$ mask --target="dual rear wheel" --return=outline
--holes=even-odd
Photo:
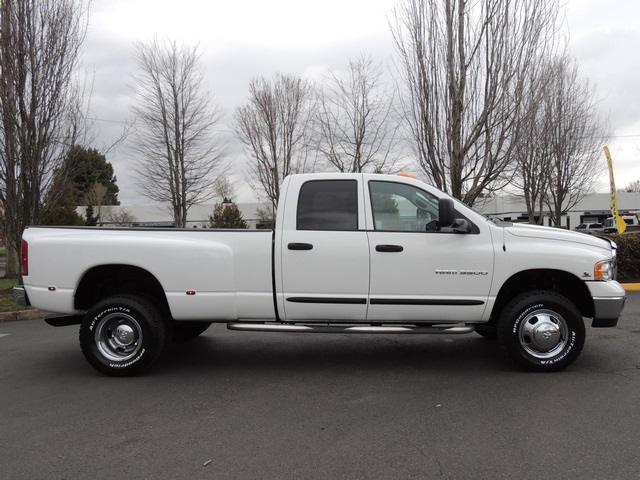
[[[128,376],[138,374],[152,365],[171,341],[185,341],[200,335],[211,325],[207,322],[172,322],[163,311],[156,307],[153,302],[141,296],[129,295],[118,295],[103,299],[94,305],[85,315],[81,323],[79,338],[82,352],[89,363],[97,370],[106,375],[113,376]]]

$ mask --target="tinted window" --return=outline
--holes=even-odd
[[[304,184],[301,188],[298,202],[297,217],[297,230],[326,230],[349,231],[358,230],[357,180],[327,180],[325,181],[311,181]]]

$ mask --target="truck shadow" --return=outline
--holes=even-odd
[[[413,370],[447,372],[464,371],[467,375],[470,371],[515,370],[495,341],[487,340],[474,334],[464,335],[366,335],[265,333],[228,332],[221,327],[215,327],[200,337],[185,343],[177,343],[170,346],[153,370],[157,373],[167,374],[182,371],[226,371],[230,372],[253,371],[307,372],[333,370]]]

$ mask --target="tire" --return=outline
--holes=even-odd
[[[184,342],[190,340],[199,336],[211,326],[211,322],[189,321],[173,321],[173,342]]]
[[[540,290],[521,295],[510,302],[503,311],[498,322],[497,334],[499,342],[509,358],[522,368],[529,371],[548,372],[562,370],[575,361],[583,348],[586,336],[584,322],[576,306],[563,296],[555,292]]]
[[[138,374],[153,365],[165,347],[165,322],[161,313],[150,301],[138,296],[120,295],[102,299],[90,309],[82,320],[79,337],[81,349],[88,362],[98,371],[109,376],[129,376]]]

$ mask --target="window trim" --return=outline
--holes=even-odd
[[[412,184],[401,182],[396,182],[385,180],[369,179],[367,182],[367,186],[372,224],[372,228],[368,230],[373,232],[426,234],[454,234],[459,235],[459,233],[452,231],[401,230],[391,230],[377,229],[376,226],[372,194],[371,184],[374,183],[400,184],[420,191],[431,197],[438,199],[437,196],[424,189]],[[480,233],[480,230],[476,224],[469,219],[466,215],[462,214],[459,210],[454,209],[456,218],[464,219],[468,221],[472,230],[464,235],[476,235]]]

